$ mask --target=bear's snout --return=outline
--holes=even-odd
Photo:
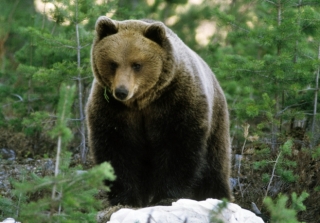
[[[125,86],[121,85],[121,86],[115,89],[114,95],[117,99],[121,100],[125,100],[127,97],[129,92],[126,88]]]

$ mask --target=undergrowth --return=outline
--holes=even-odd
[[[51,137],[57,140],[57,151],[54,175],[40,176],[32,172],[30,174],[21,176],[19,180],[12,180],[13,189],[9,197],[0,197],[0,216],[5,217],[12,217],[24,223],[44,223],[57,222],[61,223],[90,222],[95,222],[97,212],[101,207],[101,202],[94,197],[98,194],[98,190],[109,190],[103,183],[104,180],[114,180],[115,178],[111,165],[107,163],[102,164],[93,168],[88,171],[84,171],[80,165],[70,167],[71,153],[66,150],[67,145],[72,137],[72,132],[67,126],[74,94],[75,88],[64,85],[62,85],[60,92],[60,98],[57,113],[58,118],[55,126],[50,133]]]

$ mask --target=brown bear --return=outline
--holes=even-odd
[[[177,35],[162,23],[149,20],[134,20],[118,21],[102,16],[96,22],[96,36],[92,47],[91,56],[94,79],[86,110],[89,139],[89,144],[97,164],[107,161],[111,162],[117,178],[112,184],[108,197],[111,205],[117,205],[144,206],[156,204],[169,199],[188,198],[198,200],[209,198],[232,198],[229,184],[230,168],[229,121],[226,101],[222,90],[214,75],[206,63],[180,40]]]

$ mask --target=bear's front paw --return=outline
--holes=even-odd
[[[167,199],[163,199],[158,202],[157,202],[151,206],[171,206],[173,202],[175,202],[180,199],[174,198],[165,198]]]

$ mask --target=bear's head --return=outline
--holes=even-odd
[[[127,104],[145,97],[149,94],[155,93],[155,89],[163,88],[171,79],[170,74],[172,68],[170,64],[171,59],[170,57],[171,45],[167,35],[166,27],[160,22],[132,20],[122,21],[114,21],[102,15],[96,22],[96,37],[94,41],[91,53],[92,66],[95,78],[101,86],[109,89],[114,98]]]

